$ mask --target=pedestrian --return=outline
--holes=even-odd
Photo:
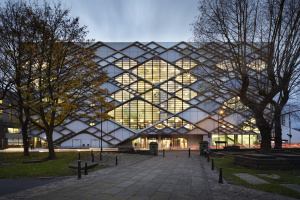
[[[172,150],[172,142],[170,142],[170,150]]]

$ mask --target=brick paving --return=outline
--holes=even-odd
[[[133,199],[141,200],[145,199],[156,200],[174,200],[178,199],[182,200],[187,199],[193,200],[230,199],[240,200],[251,199],[278,200],[291,200],[291,198],[245,188],[229,184],[224,180],[223,184],[218,183],[219,179],[217,170],[211,170],[211,162],[208,163],[204,157],[200,157],[198,151],[192,151],[190,158],[187,151],[177,151],[166,151],[166,156],[163,157],[160,151],[158,156],[134,155],[125,155],[122,159],[120,155],[119,165],[90,173],[86,176],[82,175],[82,179],[78,180],[74,177],[57,182],[25,190],[0,197],[0,199],[58,199],[84,199],[135,200]]]

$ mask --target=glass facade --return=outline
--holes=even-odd
[[[179,65],[173,65],[162,60],[157,59],[148,61],[141,65],[133,66],[133,64],[138,64],[128,58],[124,58],[116,62],[116,66],[117,66],[123,69],[132,69],[132,74],[125,72],[115,77],[115,79],[124,89],[119,90],[111,95],[112,98],[122,104],[115,109],[109,112],[109,115],[112,116],[115,121],[131,129],[137,130],[144,129],[153,125],[155,128],[160,129],[168,128],[175,129],[185,126],[189,129],[193,126],[188,124],[179,117],[169,117],[190,107],[189,101],[197,96],[197,92],[187,87],[188,86],[198,80],[188,71],[197,64],[189,60],[181,60],[175,63]],[[138,98],[141,100],[133,100]]]
[[[211,147],[215,147],[215,141],[225,141],[229,145],[238,145],[247,148],[259,145],[260,135],[250,110],[241,103],[239,98],[229,92],[232,87],[240,84],[233,77],[231,81],[229,76],[222,76],[225,70],[232,70],[235,64],[229,62],[225,59],[227,55],[222,45],[214,43],[201,44],[181,42],[180,43],[156,42],[145,43],[139,42],[128,43],[98,42],[92,45],[96,50],[95,60],[99,65],[99,70],[106,70],[109,78],[102,88],[107,89],[110,94],[105,97],[107,101],[115,103],[115,108],[107,113],[113,118],[104,121],[98,120],[91,121],[85,118],[78,118],[70,119],[63,125],[55,128],[54,143],[62,147],[76,148],[80,146],[99,147],[101,139],[104,148],[126,145],[136,148],[149,148],[149,143],[153,141],[157,142],[160,149],[181,148],[197,148],[201,140],[209,141]],[[256,59],[249,54],[248,68],[254,73],[264,71],[264,62]],[[41,138],[45,136],[42,132],[36,131],[35,135]],[[222,87],[215,87],[212,81],[217,81]]]

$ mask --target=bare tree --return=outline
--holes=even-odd
[[[199,7],[200,14],[193,24],[193,30],[196,41],[201,42],[213,41],[220,46],[219,51],[222,51],[223,55],[219,64],[225,85],[221,84],[219,81],[212,77],[215,86],[220,89],[227,90],[231,94],[239,97],[240,101],[251,110],[254,116],[262,138],[261,145],[261,152],[267,152],[271,150],[271,134],[274,122],[280,119],[281,112],[288,99],[289,95],[297,82],[299,75],[299,62],[300,42],[299,31],[300,3],[296,0],[236,0],[232,1],[222,0],[199,0]],[[273,105],[275,109],[268,109],[269,105]]]

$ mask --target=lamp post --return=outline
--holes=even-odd
[[[224,112],[223,108],[222,110],[221,108],[218,114],[218,142],[220,138],[219,133],[219,127],[220,123],[219,120],[220,114],[221,116]]]
[[[102,147],[102,139],[103,141],[102,134],[102,126],[103,120],[102,122],[102,117],[100,117],[101,123],[101,131],[100,129],[101,133],[101,155],[103,150]],[[102,114],[102,104],[101,106],[101,116]]]

